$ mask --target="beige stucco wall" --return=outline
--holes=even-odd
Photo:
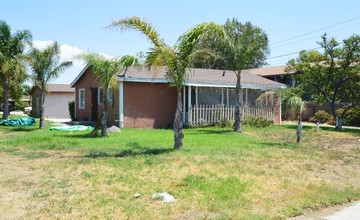
[[[69,110],[68,108],[68,104],[70,101],[74,101],[74,94],[72,93],[51,93],[46,95],[45,102],[45,118],[70,118]]]

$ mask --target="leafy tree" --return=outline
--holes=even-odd
[[[132,17],[113,21],[109,27],[118,28],[122,31],[127,30],[133,30],[138,31],[143,34],[153,43],[153,47],[149,49],[145,62],[146,66],[166,66],[166,77],[170,82],[172,86],[176,87],[177,91],[177,104],[173,126],[174,132],[174,149],[182,149],[182,140],[184,136],[182,129],[183,125],[182,114],[182,90],[184,82],[189,73],[188,68],[191,55],[195,47],[206,33],[213,31],[222,33],[222,27],[214,23],[203,23],[196,26],[180,36],[176,44],[172,47],[166,44],[154,27],[146,21],[137,17]]]
[[[322,41],[318,43],[322,48],[324,52],[312,51],[301,51],[298,58],[289,61],[288,65],[290,69],[298,71],[297,79],[300,88],[311,94],[311,99],[320,105],[323,104],[328,104],[330,107],[331,113],[336,123],[336,130],[341,130],[344,117],[349,110],[359,105],[360,103],[360,35],[354,35],[344,40],[342,44],[341,44],[333,38],[328,40],[326,34],[322,36]],[[344,110],[341,114],[337,115],[336,112],[336,106],[340,105],[341,103]]]
[[[21,55],[23,54],[25,46],[31,39],[31,33],[27,30],[18,31],[14,34],[11,34],[11,29],[9,25],[4,21],[0,21],[0,73],[3,96],[4,109],[3,114],[3,119],[8,119],[9,115],[9,101],[10,95],[15,99],[19,99],[22,93],[20,92],[22,83],[25,79],[26,71],[25,65]]]
[[[134,65],[138,65],[138,61],[137,57],[129,56],[118,57],[112,58],[108,58],[100,54],[94,53],[82,53],[77,58],[82,60],[86,62],[90,67],[90,68],[97,77],[103,89],[102,96],[103,103],[101,103],[102,113],[99,121],[92,134],[94,134],[101,124],[101,136],[103,137],[107,136],[107,111],[109,104],[108,90],[113,88],[117,88],[118,84],[117,79],[117,74],[122,71],[127,69],[129,67]]]
[[[260,28],[254,25],[250,22],[241,23],[237,19],[230,19],[229,18],[223,26],[225,31],[225,38],[222,38],[216,35],[208,35],[208,37],[201,41],[192,59],[192,66],[200,68],[212,68],[233,70],[237,77],[236,88],[236,107],[235,114],[234,131],[241,132],[242,130],[242,106],[243,104],[241,88],[241,74],[242,70],[261,67],[261,66],[266,64],[265,61],[266,57],[269,53],[268,40],[266,33]]]
[[[45,127],[44,120],[44,105],[47,88],[47,83],[51,80],[56,78],[69,67],[72,65],[72,61],[64,61],[60,63],[60,47],[56,41],[43,50],[38,49],[31,46],[31,49],[27,55],[26,58],[30,67],[32,71],[32,75],[29,77],[32,79],[34,86],[37,86],[40,90],[40,107],[41,105],[40,114],[40,121],[39,128],[42,129]]]
[[[301,116],[305,102],[303,101],[301,97],[294,94],[293,96],[289,97],[287,97],[287,100],[286,105],[288,109],[292,109],[291,108],[295,109],[296,116],[298,119],[298,125],[296,130],[297,142],[298,143],[302,142],[301,141],[302,133],[302,127]]]

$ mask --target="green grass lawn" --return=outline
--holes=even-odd
[[[335,132],[326,128],[317,133],[314,128],[304,127],[303,142],[298,146],[295,142],[295,126],[273,126],[263,129],[245,128],[243,134],[237,134],[226,128],[207,128],[185,129],[184,149],[180,151],[173,151],[173,130],[149,129],[124,129],[119,133],[111,133],[108,138],[91,138],[86,131],[71,132],[63,131],[50,131],[48,122],[47,129],[39,130],[37,126],[25,127],[0,127],[0,171],[2,175],[0,182],[0,218],[21,218],[110,219],[283,219],[303,213],[309,210],[360,199],[360,152],[359,145],[360,131],[349,130],[342,132]],[[151,195],[160,192],[168,192],[178,200],[173,204],[151,199]],[[142,195],[135,199],[136,192]]]

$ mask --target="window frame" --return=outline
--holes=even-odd
[[[81,109],[85,109],[86,103],[86,95],[85,88],[80,88],[78,91],[78,103],[79,101],[78,108]],[[81,98],[81,94],[83,91],[83,98],[82,97]],[[83,99],[83,105],[82,107],[82,100]]]

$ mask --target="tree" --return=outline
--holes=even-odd
[[[29,77],[33,80],[33,85],[40,89],[40,121],[39,128],[42,129],[45,127],[44,120],[44,105],[47,88],[47,83],[51,80],[56,78],[69,67],[72,65],[72,61],[64,61],[60,63],[60,47],[56,41],[48,46],[43,50],[38,49],[31,46],[31,49],[27,55],[26,58],[31,70],[32,70],[32,75]]]
[[[153,43],[153,47],[149,49],[145,62],[146,66],[166,66],[166,77],[172,86],[176,87],[177,93],[177,104],[173,126],[174,134],[174,149],[180,150],[182,147],[182,142],[184,135],[182,131],[183,124],[182,115],[182,90],[184,82],[189,73],[188,69],[191,54],[196,46],[205,34],[212,32],[222,33],[222,27],[214,23],[203,23],[196,26],[180,36],[176,44],[172,47],[166,44],[154,27],[146,21],[137,17],[132,17],[113,21],[109,27],[121,29],[121,31],[128,30],[133,30],[138,31],[143,34]]]
[[[288,97],[286,103],[287,109],[295,109],[296,116],[298,119],[298,125],[296,130],[297,142],[298,143],[302,142],[301,141],[302,133],[302,128],[301,115],[303,110],[304,104],[304,102],[301,97],[294,94],[292,96]]]
[[[228,19],[223,26],[225,31],[225,38],[220,38],[215,35],[209,36],[202,41],[197,48],[195,54],[192,58],[192,66],[200,68],[209,68],[207,67],[230,70],[233,70],[237,77],[236,88],[236,105],[235,114],[234,131],[241,132],[242,130],[242,106],[243,104],[241,86],[241,74],[242,70],[261,67],[261,66],[266,64],[265,61],[266,57],[269,53],[268,40],[266,33],[260,28],[254,25],[250,22],[241,23],[237,19],[233,18],[232,20]]]
[[[108,90],[110,89],[117,88],[118,84],[117,80],[117,76],[120,72],[125,70],[131,66],[138,65],[138,61],[137,57],[131,56],[127,56],[111,58],[108,58],[102,55],[94,53],[82,53],[77,58],[82,60],[89,64],[90,68],[97,77],[103,89],[102,92],[102,97],[103,103],[101,103],[102,111],[101,115],[100,120],[92,133],[94,134],[101,124],[101,136],[103,137],[107,136],[107,110],[109,105],[109,101]]]
[[[325,33],[322,37],[322,41],[318,43],[322,48],[324,52],[312,51],[301,51],[297,59],[290,60],[288,64],[289,68],[298,72],[297,76],[298,86],[305,91],[311,94],[311,99],[316,103],[320,105],[327,104],[330,106],[331,113],[336,123],[336,130],[341,130],[344,117],[349,110],[359,105],[360,103],[360,35],[354,35],[344,40],[342,44],[338,43],[334,38],[328,39]],[[337,116],[336,107],[341,104],[344,111]]]
[[[22,83],[25,79],[26,69],[21,55],[23,54],[25,46],[31,39],[31,33],[27,30],[18,31],[14,34],[11,34],[11,29],[9,25],[4,21],[0,21],[0,73],[3,96],[4,109],[3,114],[3,119],[8,119],[9,115],[9,105],[10,91],[12,91],[12,96],[16,99],[20,99],[14,95],[21,94],[21,87]]]

